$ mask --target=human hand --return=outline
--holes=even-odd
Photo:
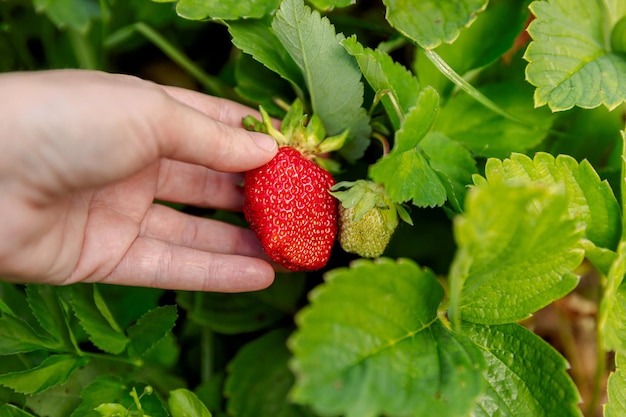
[[[17,282],[37,282],[58,285],[82,282],[97,282],[176,289],[231,292],[261,289],[271,284],[275,273],[251,231],[208,219],[191,216],[155,203],[155,199],[204,207],[239,209],[244,197],[236,185],[243,177],[239,173],[267,163],[276,154],[277,146],[270,136],[241,129],[241,117],[257,112],[239,104],[179,88],[161,86],[129,76],[77,70],[34,72],[0,74],[0,277]]]

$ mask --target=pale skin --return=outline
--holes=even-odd
[[[275,155],[278,146],[270,136],[241,129],[241,117],[258,112],[237,103],[178,88],[161,86],[129,76],[74,70],[41,72],[0,74],[0,280],[61,285],[82,282],[93,282],[187,290],[234,292],[263,289],[273,282],[274,272],[257,240],[249,230],[205,218],[191,216],[158,203],[154,200],[239,211],[244,197],[238,187],[245,171],[263,165]]]

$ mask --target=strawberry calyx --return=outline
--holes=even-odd
[[[287,146],[297,149],[305,158],[313,160],[324,169],[333,172],[337,171],[338,164],[326,157],[328,153],[341,149],[349,138],[349,128],[337,135],[326,136],[327,132],[320,117],[316,113],[311,116],[305,114],[301,99],[296,99],[291,105],[282,121],[280,130],[273,125],[271,118],[265,109],[261,105],[259,109],[262,117],[260,121],[252,116],[248,116],[243,119],[243,124],[246,129],[268,134],[274,138],[280,147]]]
[[[375,208],[385,210],[385,216],[387,220],[388,229],[394,230],[398,222],[398,216],[408,224],[413,225],[411,217],[405,207],[401,204],[393,203],[391,199],[386,193],[383,185],[367,180],[358,180],[353,182],[343,181],[336,184],[331,188],[330,194],[337,198],[343,207],[348,209],[354,208],[354,221],[358,221],[369,211]]]

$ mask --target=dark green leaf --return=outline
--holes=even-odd
[[[46,390],[56,385],[66,382],[72,373],[79,368],[85,365],[88,361],[88,357],[79,357],[72,355],[60,354],[49,356],[40,364],[34,368],[25,371],[13,372],[0,375],[0,384],[13,389],[18,392],[28,394],[35,394]]]
[[[382,258],[374,262],[358,259],[351,267],[333,270],[326,274],[326,283],[315,288],[311,294],[311,304],[297,316],[298,330],[290,340],[289,345],[295,356],[291,364],[297,379],[291,397],[299,403],[310,405],[322,414],[368,417],[383,415],[421,416],[425,415],[448,416],[468,415],[482,389],[482,360],[475,346],[463,337],[450,332],[438,319],[437,310],[443,296],[443,291],[434,274],[405,259],[397,261]]]
[[[362,106],[363,102],[364,88],[361,82],[361,74],[354,58],[348,54],[341,44],[344,36],[335,34],[335,29],[325,17],[305,6],[302,0],[283,0],[279,9],[272,23],[272,27],[278,38],[301,70],[310,95],[313,112],[321,118],[329,136],[337,135],[349,128],[351,140],[339,151],[346,159],[355,160],[362,156],[369,143],[370,128],[368,115]]]
[[[268,333],[249,343],[242,348],[228,366],[229,373],[224,390],[226,395],[229,399],[227,407],[230,415],[238,417],[310,417],[314,416],[305,408],[292,404],[287,395],[293,384],[294,378],[287,365],[291,355],[286,346],[286,339],[290,332],[280,329]]]
[[[277,274],[273,285],[263,291],[235,294],[178,292],[177,302],[186,310],[190,319],[219,333],[234,334],[255,331],[271,326],[286,315],[295,312],[297,302],[303,294],[306,277],[302,274]]]
[[[144,354],[171,331],[178,316],[176,306],[171,305],[169,306],[162,306],[148,312],[141,317],[135,324],[128,328],[127,334],[130,339],[129,352],[135,358],[143,356]]]
[[[93,0],[33,0],[34,6],[38,12],[42,12],[46,14],[51,21],[60,29],[64,29],[68,28],[77,31],[84,35],[88,31],[91,20],[99,16],[100,9],[97,1]]]
[[[454,96],[441,110],[434,129],[443,132],[452,139],[462,143],[479,156],[504,158],[509,156],[511,152],[523,152],[539,144],[546,136],[554,119],[548,109],[534,109],[531,93],[525,84],[505,82],[489,84],[480,87],[480,91],[496,103],[503,109],[529,123],[525,125],[514,123],[502,116],[488,109],[467,94],[459,94]]]
[[[386,17],[390,24],[399,31],[417,43],[420,47],[432,49],[444,42],[451,43],[458,37],[461,29],[465,26],[469,26],[480,12],[487,6],[488,0],[423,0],[419,1],[403,0],[382,0],[387,8]]]
[[[34,413],[40,416],[53,417],[69,417],[81,403],[81,393],[85,387],[100,375],[109,373],[111,370],[111,362],[97,359],[91,359],[85,366],[73,372],[67,381],[50,388],[43,392],[33,395],[26,396],[26,407]],[[122,371],[122,366],[116,366],[115,371],[121,373]],[[130,371],[130,367],[126,369]]]
[[[305,85],[303,77],[298,66],[291,57],[271,28],[271,23],[269,19],[261,19],[259,20],[251,19],[228,22],[229,31],[232,37],[233,44],[243,51],[251,56],[271,70],[278,74],[297,88],[301,88]]]
[[[117,403],[120,401],[127,389],[120,378],[115,376],[103,375],[98,378],[84,388],[81,393],[81,403],[72,414],[71,417],[95,417],[100,415],[95,410],[96,407],[104,403]]]
[[[286,102],[291,102],[293,99],[293,91],[288,82],[283,79],[247,54],[242,54],[237,61],[235,69],[236,90],[239,94],[252,102],[257,103],[265,109],[270,115],[279,116],[284,114],[284,110],[275,103],[275,99],[279,98]]]
[[[476,344],[486,363],[486,370],[484,374],[486,391],[476,404],[472,415],[478,417],[518,417],[522,416],[543,417],[583,417],[578,405],[580,397],[574,384],[567,373],[568,363],[557,351],[538,336],[516,324],[493,326],[487,326],[465,323],[463,327],[463,333]]]
[[[576,220],[570,217],[568,210],[568,201],[562,187],[515,183],[482,183],[467,193],[465,213],[455,219],[454,228],[455,237],[459,248],[451,268],[451,312],[454,321],[458,320],[460,314],[464,320],[480,323],[495,324],[519,321],[574,289],[578,282],[578,277],[571,273],[582,262],[584,255],[579,243],[583,232]]]
[[[470,27],[462,31],[457,39],[451,44],[443,43],[437,47],[436,52],[459,74],[464,75],[473,70],[487,66],[511,49],[517,37],[523,30],[529,15],[528,6],[528,0],[490,0],[485,11],[481,13]],[[443,97],[452,92],[453,85],[449,79],[434,66],[420,50],[416,55],[415,68],[420,80],[423,85],[430,85],[436,88]],[[510,66],[505,71],[513,70]],[[492,35],[497,32],[497,36]]]
[[[75,285],[71,287],[72,306],[76,315],[79,320],[81,325],[94,345],[103,351],[114,354],[118,354],[124,351],[129,341],[125,334],[120,330],[115,321],[111,324],[112,317],[97,289],[94,285]],[[100,312],[104,310],[109,320]],[[95,298],[99,300],[97,306]]]
[[[119,328],[124,329],[148,311],[157,307],[161,298],[164,294],[164,290],[155,288],[135,287],[120,285],[97,285],[98,289],[94,299],[100,311],[113,327],[117,325]],[[107,313],[103,306],[106,305]]]
[[[0,415],[4,417],[36,417],[36,416],[25,411],[13,405],[9,404],[0,405]]]
[[[31,284],[26,286],[27,301],[34,315],[41,326],[46,331],[59,343],[68,349],[72,349],[73,345],[71,339],[68,328],[68,317],[61,300],[52,286],[44,285]]]
[[[58,341],[53,340],[48,334],[39,334],[21,319],[5,314],[0,315],[0,355],[6,355],[27,352],[39,349],[57,349],[61,347]]]

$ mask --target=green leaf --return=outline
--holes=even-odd
[[[275,103],[275,99],[279,98],[286,102],[291,102],[293,99],[293,90],[287,81],[286,81],[247,54],[242,54],[237,60],[235,68],[236,90],[238,94],[251,102],[257,103],[265,109],[272,115],[279,116],[284,114],[284,110]]]
[[[26,371],[12,372],[0,375],[0,384],[13,389],[18,392],[26,394],[34,394],[42,392],[56,385],[64,383],[74,371],[83,366],[88,362],[88,358],[65,354],[59,354],[50,356],[44,360],[37,366]]]
[[[459,248],[451,267],[451,315],[456,324],[459,318],[477,323],[498,324],[519,321],[574,289],[579,278],[570,272],[582,262],[584,255],[579,243],[583,231],[568,214],[568,200],[561,188],[530,184],[490,183],[485,182],[473,188],[467,195],[464,214],[456,218],[454,224],[454,234]]]
[[[70,287],[72,304],[75,314],[86,333],[95,346],[104,351],[113,354],[118,354],[123,352],[129,342],[129,340],[117,325],[95,285],[75,285]],[[103,309],[105,314],[100,313]],[[95,303],[97,298],[98,304]]]
[[[423,48],[433,49],[443,42],[452,43],[458,37],[461,29],[471,25],[478,13],[484,10],[489,0],[423,0],[419,1],[403,0],[382,0],[387,9],[386,18],[392,26]]]
[[[603,9],[603,2],[583,0],[534,1],[529,7],[536,18],[527,29],[533,40],[528,47],[524,58],[528,61],[526,75],[529,82],[536,87],[535,96],[535,106],[541,106],[547,104],[552,111],[561,111],[577,106],[584,108],[592,108],[603,105],[612,110],[626,100],[626,56],[612,53],[606,39],[606,29],[612,26]]]
[[[49,335],[41,334],[37,332],[25,322],[19,318],[14,317],[3,313],[0,317],[0,355],[6,355],[27,352],[40,349],[57,349],[61,347],[58,341],[53,340]]]
[[[224,410],[225,406],[224,397],[224,389],[225,371],[221,370],[211,374],[209,378],[203,381],[199,385],[195,387],[194,392],[197,396],[207,407],[214,415],[221,417],[225,415]]]
[[[443,132],[452,139],[462,143],[478,155],[482,156],[503,158],[509,156],[511,152],[523,152],[539,144],[546,137],[554,118],[548,109],[535,109],[532,102],[531,93],[526,85],[520,83],[505,82],[488,84],[480,87],[479,91],[492,100],[499,106],[506,111],[517,116],[529,124],[513,123],[505,117],[490,110],[467,94],[459,94],[452,97],[441,110],[434,129]]]
[[[72,29],[84,35],[88,32],[90,24],[92,19],[99,17],[100,13],[100,9],[97,1],[85,0],[33,0],[34,8],[40,13],[45,13],[52,22],[60,29]]]
[[[130,339],[129,354],[133,357],[137,358],[143,356],[151,348],[171,331],[178,317],[176,305],[168,305],[159,307],[148,312],[138,319],[136,323],[127,329],[127,334]]]
[[[402,65],[393,61],[391,56],[381,51],[363,47],[357,40],[354,35],[341,43],[349,54],[355,57],[363,74],[376,94],[381,95],[381,100],[394,128],[399,129],[403,117],[411,108],[417,104],[417,98],[420,94],[420,87],[416,77]]]
[[[228,376],[225,383],[224,393],[228,400],[227,409],[230,415],[238,417],[313,417],[313,414],[303,407],[291,403],[287,395],[293,384],[294,377],[287,365],[291,356],[285,342],[290,331],[282,329],[278,329],[267,333],[243,347],[228,365]]]
[[[368,115],[363,107],[364,88],[361,79],[361,73],[353,57],[340,45],[344,35],[337,35],[329,20],[303,4],[303,0],[283,0],[279,9],[272,23],[272,27],[278,38],[301,70],[309,93],[313,112],[321,118],[329,136],[337,135],[349,128],[351,139],[340,152],[348,161],[360,158],[369,144],[370,127]]]
[[[492,63],[509,51],[517,38],[524,28],[529,14],[527,0],[490,0],[485,11],[481,13],[470,27],[462,31],[457,39],[451,44],[444,43],[438,46],[436,52],[459,74],[464,75],[475,69],[480,69]],[[442,96],[448,96],[452,91],[453,85],[445,75],[441,73],[423,53],[420,49],[416,54],[414,65],[420,81],[423,85],[430,85],[436,88]],[[497,36],[492,35],[497,32]]]
[[[164,294],[165,291],[157,288],[135,287],[120,285],[97,285],[98,289],[94,295],[97,307],[113,328],[117,325],[120,329],[124,329],[148,311],[157,307]],[[104,304],[109,311],[108,314],[103,307]]]
[[[96,379],[84,388],[80,394],[82,401],[72,414],[71,417],[93,417],[99,415],[94,410],[98,405],[105,403],[115,403],[120,401],[127,388],[118,376],[102,375]]]
[[[446,187],[428,161],[428,157],[420,143],[431,127],[437,114],[438,104],[438,93],[430,87],[426,87],[419,94],[417,104],[406,115],[399,130],[395,134],[393,151],[388,155],[383,157],[371,167],[369,174],[374,181],[384,184],[388,194],[394,203],[400,203],[411,201],[415,205],[421,207],[431,207],[443,205],[446,199]]]
[[[618,247],[617,256],[610,268],[607,278],[607,280],[599,311],[598,326],[599,332],[602,336],[602,341],[605,349],[622,353],[626,353],[626,283],[622,282],[626,272],[626,242],[621,241]]]
[[[41,327],[51,335],[56,341],[67,349],[73,349],[73,345],[68,328],[68,316],[61,304],[61,300],[52,286],[46,285],[30,284],[26,286],[27,301],[33,313]]]
[[[242,20],[227,22],[229,31],[232,37],[233,44],[243,51],[251,56],[271,70],[275,72],[288,81],[295,87],[304,87],[305,83],[301,72],[298,66],[291,57],[271,28],[271,23],[269,19],[261,19],[259,20],[251,19]]]
[[[406,259],[396,261],[383,258],[374,261],[356,260],[350,268],[342,268],[330,271],[325,277],[326,283],[315,288],[310,294],[311,304],[303,309],[297,316],[298,329],[288,344],[295,356],[291,363],[297,379],[291,397],[298,403],[310,405],[321,414],[372,417],[383,415],[420,416],[424,415],[451,416],[467,415],[482,390],[482,360],[475,346],[460,335],[452,333],[438,319],[437,310],[443,296],[443,290],[433,273]]]
[[[557,131],[567,132],[569,134],[556,138],[545,151],[554,155],[565,154],[572,156],[577,160],[587,159],[599,172],[605,170],[618,171],[620,166],[621,147],[617,144],[621,143],[620,130],[624,128],[624,122],[619,111],[610,111],[605,107],[598,107],[594,109],[583,109],[576,107],[568,111],[559,114],[553,129]]]
[[[5,404],[0,406],[0,414],[4,417],[36,417],[36,416],[18,408],[18,407],[15,406],[10,404]]]
[[[436,90],[429,86],[421,90],[417,98],[417,102],[415,106],[409,110],[400,128],[396,133],[394,139],[394,145],[392,153],[404,152],[415,148],[425,136],[432,126],[438,113],[439,105],[439,96]]]
[[[608,386],[607,390],[608,398],[608,402],[603,407],[603,413],[604,417],[620,417],[626,415],[626,375],[624,372],[624,366],[625,358],[623,353],[621,353],[616,355],[615,359],[616,367],[615,371],[611,373],[608,379]]]
[[[490,183],[514,182],[521,181],[549,187],[556,185],[563,186],[568,202],[568,211],[571,217],[577,220],[579,226],[585,230],[584,237],[591,241],[597,246],[611,249],[615,249],[621,234],[621,220],[620,207],[612,190],[607,181],[602,181],[591,165],[585,160],[579,163],[569,156],[565,155],[560,155],[556,157],[546,153],[540,152],[531,160],[528,156],[520,154],[512,154],[510,158],[503,161],[492,159],[488,160],[485,169],[485,176]]]
[[[311,4],[318,9],[326,11],[334,10],[332,9],[336,8],[340,8],[349,6],[355,4],[357,0],[310,0]]]
[[[187,316],[190,320],[223,334],[235,334],[255,331],[267,328],[286,316],[296,311],[296,304],[304,292],[305,282],[305,274],[277,274],[273,285],[262,291],[233,294],[219,293],[178,292],[177,297],[178,304],[187,311]]]
[[[471,415],[478,417],[517,417],[521,416],[544,417],[581,417],[582,413],[577,405],[580,400],[576,387],[567,373],[568,363],[563,357],[541,338],[521,326],[514,324],[487,326],[465,323],[463,327],[463,333],[476,344],[483,356],[487,368],[484,374],[486,390],[477,402]]]
[[[91,383],[98,375],[110,372],[111,362],[92,358],[89,363],[72,373],[67,381],[38,394],[26,396],[26,407],[37,415],[49,417],[69,417],[81,403],[81,399],[80,395],[85,386]],[[116,365],[116,371],[119,372],[124,368]]]
[[[186,389],[177,389],[169,393],[170,395],[168,402],[172,417],[211,417],[212,415],[207,408],[198,398],[194,393]]]
[[[203,20],[208,18],[215,19],[231,20],[253,18],[260,18],[273,12],[278,6],[281,0],[179,0],[176,7],[176,11],[180,17],[192,20]]]
[[[384,185],[387,193],[394,203],[401,203],[411,201],[413,205],[420,207],[431,207],[443,205],[446,199],[446,188],[437,174],[431,167],[422,153],[417,148],[397,154],[390,154],[382,158],[375,164],[370,167],[370,175],[373,180]]]
[[[465,195],[467,191],[467,187],[471,182],[472,175],[477,174],[477,169],[475,161],[472,157],[468,149],[438,132],[431,132],[420,142],[420,146],[425,154],[432,169],[436,172],[446,189],[447,198],[455,212],[461,212],[464,202]]]
[[[127,408],[120,404],[114,403],[103,403],[96,407],[95,409],[101,417],[110,417],[127,416],[128,412]]]

